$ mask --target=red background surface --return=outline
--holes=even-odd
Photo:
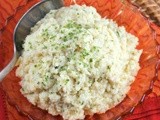
[[[40,0],[12,0],[14,1],[8,0],[0,0],[0,70],[2,69],[8,64],[12,57],[13,53],[13,39],[12,39],[14,27],[22,15],[33,5],[39,1]],[[129,18],[130,13],[126,9],[126,14],[117,18],[116,19],[116,15],[122,4],[118,4],[119,0],[91,0],[78,0],[79,2],[80,3],[95,4],[93,5],[101,8],[104,9],[103,5],[107,6],[106,12],[102,12],[102,16],[107,16],[114,19],[118,20],[121,25],[126,25],[128,30],[131,32],[139,32],[136,34],[144,34],[145,29],[152,29],[154,32],[155,30],[157,46],[156,51],[158,56],[156,60],[157,64],[159,61],[159,53],[160,33],[160,27],[156,26],[155,24],[149,23],[150,28],[144,27],[144,29],[138,30],[139,28],[132,29],[136,22],[136,18],[135,20],[134,17],[143,17],[138,14],[138,13],[134,15],[130,17]],[[133,113],[129,114],[125,117],[122,119],[129,120],[159,120],[160,118],[160,87],[159,66],[157,69],[157,77],[156,77],[154,82],[152,85],[153,88],[150,93],[146,96],[144,101],[136,107]],[[5,100],[6,100],[5,93],[0,88],[0,120],[12,119],[12,120],[16,119],[15,116],[18,116],[18,113],[14,107],[9,105],[8,104]],[[70,0],[65,0],[65,5],[69,5],[70,4]],[[150,53],[151,52],[155,51],[151,49]],[[141,23],[140,21],[140,24],[147,24],[145,23]],[[125,24],[129,22],[128,26]],[[22,119],[20,116],[18,120]],[[113,3],[116,2],[116,4],[110,4]],[[125,23],[123,19],[127,21]],[[151,72],[153,71],[149,71],[148,74]],[[132,15],[135,12],[133,11]],[[150,44],[149,42],[146,44]],[[147,59],[148,55],[146,58]]]

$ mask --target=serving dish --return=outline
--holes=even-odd
[[[85,3],[86,5],[90,5],[94,6],[103,17],[107,17],[112,19],[116,21],[120,25],[124,25],[128,32],[133,34],[139,38],[139,46],[136,47],[139,49],[143,48],[143,53],[141,57],[140,62],[141,68],[135,81],[132,85],[132,87],[127,96],[121,103],[114,108],[101,115],[97,114],[93,116],[87,116],[86,119],[90,120],[105,119],[103,120],[110,119],[120,119],[130,112],[132,112],[134,108],[138,103],[143,101],[146,95],[150,93],[153,86],[154,81],[158,80],[159,58],[158,56],[159,52],[159,37],[160,33],[158,28],[152,23],[141,15],[137,8],[133,6],[129,3],[125,1],[116,0],[116,2],[113,0],[103,1],[93,0],[95,1],[85,0],[76,0],[76,3],[81,5]],[[31,105],[26,108],[26,104],[29,104],[27,100],[21,96],[19,91],[20,87],[17,83],[21,80],[15,77],[15,67],[7,76],[2,83],[2,87],[6,92],[6,102],[8,111],[9,119],[15,118],[18,119],[28,119],[34,117],[34,119],[48,119],[52,117],[45,112],[40,110]],[[5,24],[1,23],[1,46],[3,47],[3,51],[1,48],[0,54],[2,59],[0,59],[2,64],[1,65],[1,70],[8,64],[12,57],[13,53],[13,41],[12,37],[14,28],[17,22],[27,9],[39,1],[30,1],[22,3],[23,8],[21,10],[17,10],[16,14],[12,18],[9,22]],[[63,5],[69,6],[70,4],[74,4],[75,1],[65,0]],[[63,119],[58,116],[52,119]],[[21,99],[17,98],[18,95]],[[15,112],[18,110],[20,112]],[[18,114],[21,113],[21,115]],[[35,116],[36,113],[36,118]]]

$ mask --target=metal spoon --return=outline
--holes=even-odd
[[[12,60],[9,63],[0,73],[0,81],[2,81],[7,74],[12,70],[15,65],[16,62],[18,58],[21,54],[23,50],[23,48],[22,46],[26,37],[30,32],[31,27],[32,27],[47,14],[50,10],[55,9],[57,9],[63,6],[63,0],[42,0],[42,1],[36,4],[25,13],[19,21],[16,26],[14,30],[13,41],[14,39],[14,52]]]

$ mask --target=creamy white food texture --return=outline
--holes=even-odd
[[[85,115],[91,115],[95,113],[103,113],[107,110],[113,107],[123,100],[130,88],[131,83],[133,82],[140,67],[138,62],[142,51],[136,49],[138,42],[137,38],[129,33],[127,33],[124,27],[119,27],[116,23],[111,20],[103,18],[97,13],[95,8],[84,6],[74,5],[69,7],[63,7],[57,10],[52,10],[32,28],[32,33],[26,37],[24,45],[23,44],[24,49],[23,53],[19,60],[19,66],[16,72],[17,76],[21,77],[22,81],[20,83],[21,87],[21,93],[33,104],[47,111],[53,115],[60,115],[65,119],[71,120],[84,119]]]

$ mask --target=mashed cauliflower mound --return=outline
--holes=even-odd
[[[23,53],[19,60],[19,66],[15,74],[22,79],[21,84],[21,93],[33,104],[47,111],[53,115],[60,115],[65,119],[71,120],[80,119],[84,119],[85,115],[92,115],[95,113],[103,113],[107,110],[113,107],[123,100],[130,88],[131,83],[133,82],[140,67],[138,63],[141,51],[136,49],[139,40],[134,36],[126,32],[125,27],[118,27],[116,23],[111,20],[103,18],[97,13],[95,8],[86,6],[72,5],[74,6],[60,8],[59,10],[52,10],[40,21],[32,29],[31,34],[27,36],[25,40]]]

